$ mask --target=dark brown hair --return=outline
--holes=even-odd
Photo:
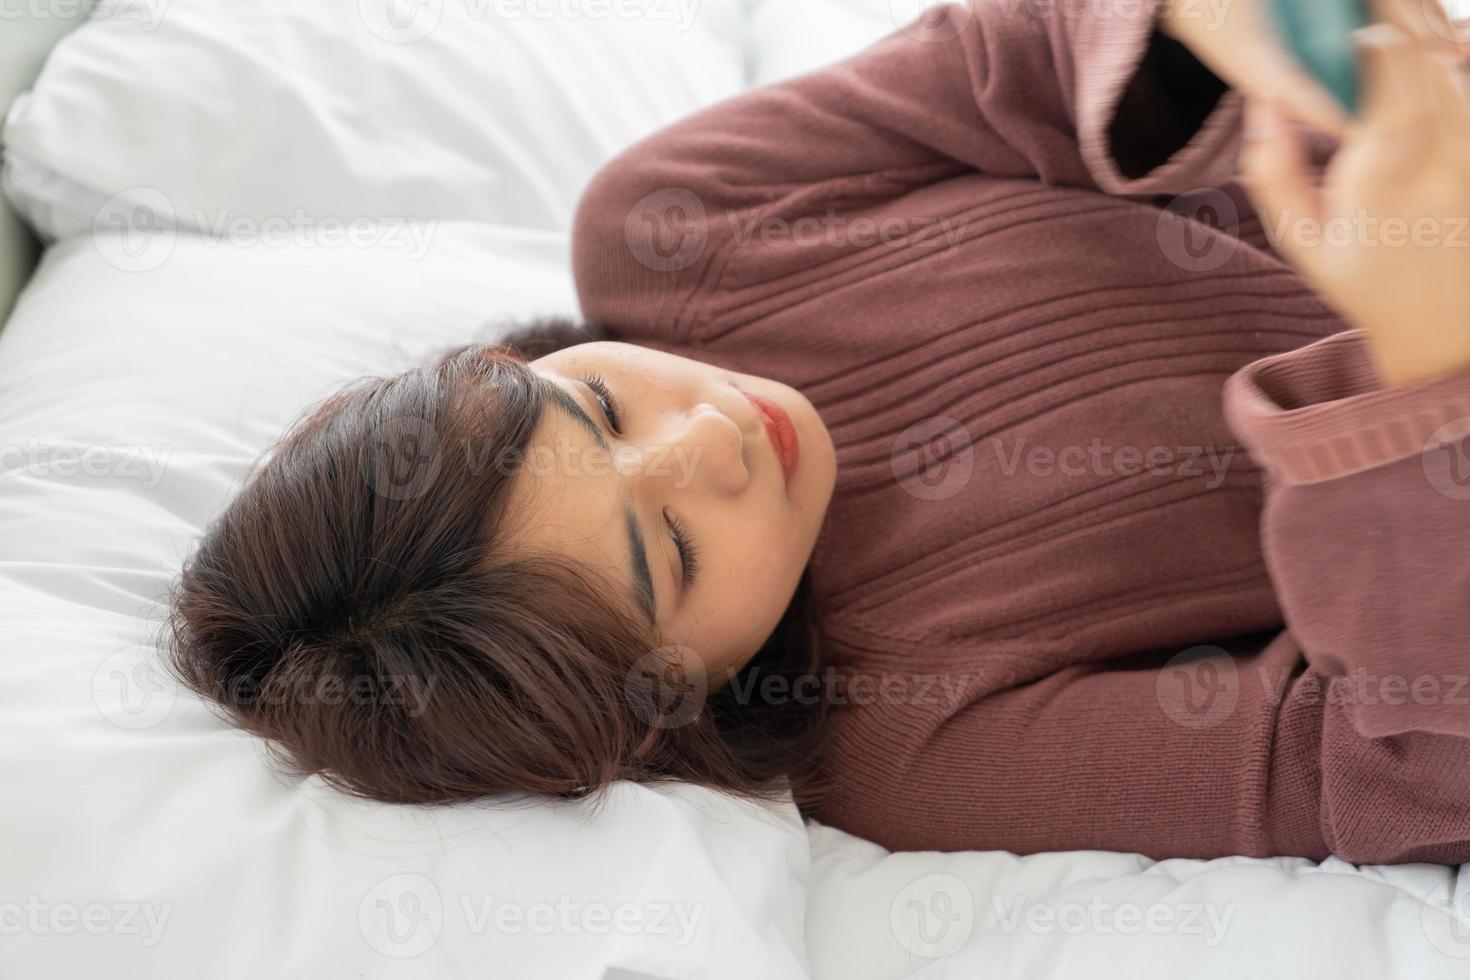
[[[171,599],[169,667],[188,687],[220,707],[231,722],[267,740],[276,758],[294,773],[314,774],[355,795],[397,803],[436,804],[515,792],[580,798],[616,780],[683,780],[744,794],[771,795],[791,786],[808,802],[816,792],[812,764],[825,728],[826,701],[759,696],[815,676],[818,651],[806,577],[771,639],[734,681],[683,677],[645,623],[612,599],[607,583],[556,557],[513,557],[503,544],[507,502],[520,459],[543,412],[546,382],[528,368],[526,360],[603,334],[555,319],[535,324],[500,345],[466,345],[399,376],[366,379],[339,391],[295,425],[257,467],[188,559]]]

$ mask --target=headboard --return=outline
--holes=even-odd
[[[31,86],[51,49],[62,36],[86,19],[91,3],[82,4],[16,4],[3,21],[4,27],[0,32],[0,120],[4,117],[16,96]],[[0,324],[8,316],[16,296],[30,275],[39,252],[39,246],[31,234],[7,205],[0,205]]]

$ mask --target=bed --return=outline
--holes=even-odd
[[[575,314],[566,232],[578,190],[600,162],[646,132],[744,88],[818,66],[892,31],[918,13],[922,0],[649,0],[645,3],[352,0],[306,4],[290,0],[115,0],[65,17],[62,5],[11,7],[0,42],[7,213],[0,227],[0,307],[25,283],[0,337],[0,771],[0,974],[9,977],[285,977],[830,978],[1264,976],[1439,979],[1470,977],[1470,877],[1460,868],[1242,859],[1153,861],[1131,854],[891,853],[833,828],[803,823],[792,805],[749,804],[690,787],[615,786],[601,805],[497,803],[421,810],[365,803],[278,770],[256,740],[232,729],[158,670],[161,599],[193,540],[287,421],[345,379],[403,368],[434,351],[538,314]]]

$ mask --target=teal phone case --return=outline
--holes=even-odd
[[[1358,105],[1359,84],[1356,54],[1351,34],[1371,21],[1361,0],[1269,0],[1278,29],[1295,56],[1308,68],[1349,111],[1355,113]]]

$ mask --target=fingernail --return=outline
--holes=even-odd
[[[1379,48],[1391,46],[1408,40],[1407,36],[1394,25],[1384,22],[1376,22],[1352,31],[1350,35],[1353,44],[1359,48]]]

